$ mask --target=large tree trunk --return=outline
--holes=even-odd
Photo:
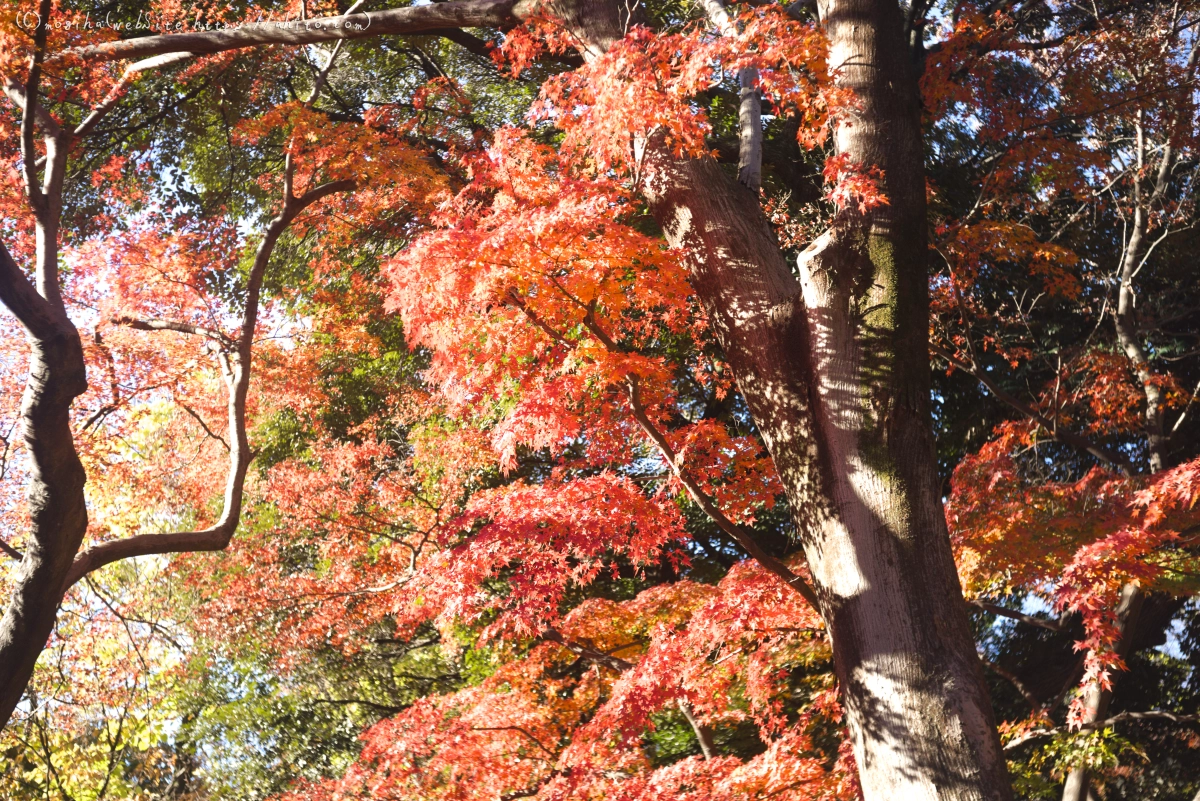
[[[864,790],[868,799],[1008,799],[1008,778],[958,585],[940,500],[929,407],[928,316],[923,154],[915,80],[906,55],[902,18],[895,0],[820,0],[819,11],[831,41],[831,64],[862,103],[860,111],[837,131],[838,148],[855,162],[881,167],[890,204],[883,212],[825,235],[800,259],[801,282],[792,276],[754,194],[710,160],[678,162],[652,141],[646,143],[649,179],[644,194],[672,243],[683,250],[697,290],[785,484],[834,646],[834,655]],[[586,58],[601,54],[623,35],[632,5],[616,0],[553,0],[552,8],[577,35]]]
[[[791,274],[754,193],[739,184],[711,160],[677,161],[653,140],[647,144],[645,196],[672,244],[682,250],[697,290],[785,484],[832,639],[836,666],[865,795],[869,799],[1008,799],[1009,782],[982,674],[967,624],[940,498],[932,436],[928,348],[928,282],[923,149],[915,78],[906,52],[899,9],[892,0],[826,0],[819,8],[831,41],[831,63],[862,104],[861,113],[837,130],[838,149],[856,162],[881,167],[890,204],[870,219],[829,232],[801,257],[799,283]],[[593,55],[611,46],[625,26],[609,0],[558,0],[554,5]]]

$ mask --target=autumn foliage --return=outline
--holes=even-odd
[[[827,225],[856,236],[856,220],[889,204],[879,168],[835,154],[830,132],[859,111],[855,96],[836,86],[823,28],[804,11],[731,5],[729,27],[695,9],[667,8],[605,52],[574,63],[576,43],[549,6],[465,54],[435,34],[407,36],[397,48],[269,48],[204,55],[142,77],[119,63],[66,55],[47,67],[42,104],[66,128],[86,109],[120,99],[110,127],[76,142],[61,239],[62,294],[83,343],[90,386],[73,404],[71,430],[88,478],[86,548],[149,532],[199,529],[219,521],[235,433],[225,375],[247,319],[254,366],[243,417],[253,451],[240,527],[224,554],[156,554],[110,565],[74,585],[18,715],[0,737],[0,792],[14,798],[136,796],[148,786],[173,799],[219,798],[199,722],[245,700],[217,692],[235,673],[335,707],[353,736],[327,764],[298,768],[270,790],[282,801],[371,799],[688,801],[846,799],[861,797],[825,622],[818,611],[744,550],[731,530],[756,537],[796,576],[807,577],[779,477],[685,269],[645,206],[648,142],[662,142],[674,158],[728,158],[740,76],[755,74],[773,166],[759,198],[791,260]],[[1090,699],[1152,663],[1120,604],[1134,590],[1166,617],[1143,616],[1156,635],[1195,625],[1200,517],[1196,287],[1190,266],[1197,145],[1195,3],[1042,16],[1035,3],[958,3],[924,8],[923,99],[929,155],[931,347],[946,519],[1019,792],[1042,798],[1082,764],[1097,787],[1132,788],[1156,766],[1121,749],[1141,735],[1181,764],[1197,764],[1193,739],[1114,731]],[[17,432],[28,356],[18,324],[0,316],[0,536],[17,557],[0,566],[0,588],[12,592],[29,522],[23,495],[32,461]],[[38,248],[22,182],[21,117],[13,89],[0,124],[0,232],[16,263],[31,264]],[[337,184],[284,225],[250,314],[256,248],[292,200]],[[0,73],[17,86],[34,50],[28,33],[6,18],[0,31]],[[244,22],[232,5],[146,4],[161,21]],[[993,615],[997,606],[1033,619],[1052,687],[1033,686],[1021,622]],[[49,53],[120,39],[118,30],[51,29]],[[260,736],[220,719],[220,737]],[[346,11],[329,3],[308,3],[306,17]],[[1194,698],[1194,666],[1175,694]]]

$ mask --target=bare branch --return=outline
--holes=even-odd
[[[541,639],[561,645],[569,651],[583,658],[611,669],[617,672],[622,673],[634,667],[634,663],[567,639],[557,629],[549,628],[541,634]]]
[[[681,699],[678,703],[679,708],[693,730],[699,742],[705,760],[714,758],[715,748],[710,730],[696,717],[690,705],[685,701]]]
[[[641,400],[639,383],[636,376],[631,376],[627,385],[627,393],[634,418],[656,446],[674,474],[700,508],[716,523],[719,528],[731,537],[756,561],[766,569],[783,580],[785,584],[797,592],[819,613],[820,609],[815,592],[802,577],[796,574],[780,561],[766,552],[749,533],[735,524],[721,511],[712,498],[699,487],[681,468],[678,457],[663,434],[651,421]]]
[[[228,452],[230,449],[229,444],[224,438],[212,431],[200,415],[196,411],[186,404],[176,401],[178,405],[198,423],[204,431],[208,437],[216,440],[222,444]]]
[[[446,2],[306,20],[263,21],[218,31],[150,36],[70,49],[54,56],[50,61],[77,57],[88,63],[147,57],[169,53],[187,52],[203,55],[263,45],[297,45],[389,35],[427,32],[445,28],[508,27],[518,24],[528,11],[523,0],[453,0]]]
[[[1200,714],[1183,715],[1162,711],[1146,711],[1144,712],[1123,712],[1105,719],[1082,724],[1076,731],[1093,731],[1103,729],[1127,721],[1163,721],[1183,725],[1200,723]],[[1070,731],[1069,727],[1046,728],[1034,730],[1018,737],[1004,746],[1004,750],[1012,750],[1033,740],[1050,737]]]
[[[1064,628],[1061,622],[1033,616],[977,599],[966,602],[971,606],[1024,623],[1057,632],[1062,632]]]
[[[981,655],[980,660],[983,664],[1002,678],[1009,682],[1025,699],[1029,703],[1031,708],[1035,713],[1042,709],[1042,705],[1039,700],[1020,679],[1019,677],[995,663],[985,658]]]
[[[74,137],[86,136],[95,126],[104,117],[117,105],[138,75],[143,72],[171,65],[192,58],[196,54],[184,51],[150,58],[139,61],[127,67],[120,81],[113,87],[102,101],[88,115],[73,132]]]
[[[975,378],[999,400],[1008,405],[1035,422],[1053,438],[1065,444],[1087,453],[1126,475],[1130,475],[1132,471],[1127,461],[1117,453],[1094,443],[1082,436],[1064,429],[1060,429],[1050,420],[1027,404],[1001,389],[987,374],[973,365],[967,364],[945,349],[931,343],[930,349],[945,360],[953,367],[962,371]]]
[[[146,320],[124,315],[111,320],[115,324],[146,331],[172,331],[199,336],[212,340],[223,346],[232,346],[235,342],[222,332],[185,322],[164,320]]]
[[[738,71],[739,89],[739,144],[738,181],[757,193],[761,186],[763,135],[761,120],[761,96],[757,87],[759,77],[757,69],[745,68]],[[710,21],[724,37],[735,37],[739,33],[722,0],[702,0],[702,5]]]

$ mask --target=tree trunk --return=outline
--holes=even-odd
[[[84,536],[88,521],[83,488],[86,476],[74,446],[70,422],[70,405],[87,387],[82,346],[77,332],[57,299],[57,287],[37,293],[0,244],[0,301],[18,317],[27,330],[30,349],[29,375],[21,408],[24,437],[31,457],[28,496],[31,531],[13,581],[13,591],[0,624],[0,729],[7,722],[27,686],[40,653],[53,629],[65,579]]]
[[[1117,610],[1118,626],[1122,635],[1117,647],[1117,654],[1123,659],[1130,654],[1136,634],[1138,621],[1146,595],[1136,584],[1128,583],[1122,589],[1121,597]],[[1094,684],[1087,689],[1086,706],[1083,722],[1089,724],[1106,718],[1113,695],[1113,689],[1105,690]],[[1087,801],[1091,797],[1089,772],[1083,767],[1077,767],[1069,773],[1064,786],[1062,801]],[[1115,686],[1117,677],[1113,675],[1112,680]]]
[[[928,277],[922,139],[915,76],[907,57],[899,8],[888,0],[828,0],[819,6],[841,83],[857,92],[862,111],[837,130],[838,149],[856,162],[881,167],[890,204],[865,223],[828,232],[801,257],[799,282],[793,277],[754,195],[711,160],[677,161],[654,139],[647,143],[645,196],[673,246],[678,247],[784,483],[833,643],[835,663],[866,799],[1008,799],[1009,780],[956,574],[939,493],[931,423],[928,345]],[[607,0],[557,0],[555,8],[582,41],[585,55],[604,51],[622,34],[623,26]]]

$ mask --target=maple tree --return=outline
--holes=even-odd
[[[1006,755],[1024,755],[1019,791],[1058,776],[1073,799],[1112,774],[1110,720],[1189,721],[1166,709],[1107,713],[1140,629],[1163,629],[1195,589],[1194,309],[1171,238],[1190,228],[1190,82],[1195,69],[1191,6],[1080,10],[1043,3],[955,3],[938,31],[930,5],[842,0],[790,7],[629,9],[606,3],[454,1],[369,12],[306,4],[277,11],[320,20],[256,24],[228,7],[203,10],[220,30],[123,38],[117,30],[5,23],[9,162],[15,176],[5,202],[4,299],[32,343],[0,360],[7,374],[31,376],[21,410],[26,446],[5,459],[7,487],[29,486],[30,505],[4,498],[12,561],[0,659],[8,715],[19,701],[27,783],[70,796],[46,721],[69,719],[97,783],[108,794],[120,754],[142,753],[135,780],[178,796],[199,788],[195,747],[170,757],[156,743],[154,660],[221,682],[209,667],[155,652],[177,626],[213,644],[257,640],[284,682],[312,677],[320,701],[354,708],[364,748],[307,776],[290,797],[632,798],[1009,797]],[[990,671],[1011,687],[989,695],[966,610],[1055,634],[1044,651],[1079,642],[1053,693],[1034,692],[1004,651],[1022,635],[983,628]],[[219,565],[187,557],[153,561],[154,589],[78,581],[113,561],[233,546]],[[1030,707],[1006,718],[1003,749],[990,709],[1015,688]],[[955,468],[945,508],[930,416]],[[1044,600],[1061,621],[1013,610],[1013,597]],[[48,660],[60,667],[28,682],[62,605]],[[162,31],[196,10],[153,4]],[[124,100],[140,90],[168,110],[156,115]],[[323,697],[331,683],[351,693],[365,681],[376,697]],[[379,673],[363,666],[378,649],[397,666]],[[288,51],[263,45],[308,45],[304,71]],[[114,652],[121,630],[147,647]],[[930,348],[948,374],[929,383]],[[72,11],[42,3],[37,20]],[[194,597],[171,595],[181,573]],[[396,48],[372,37],[411,34]]]

